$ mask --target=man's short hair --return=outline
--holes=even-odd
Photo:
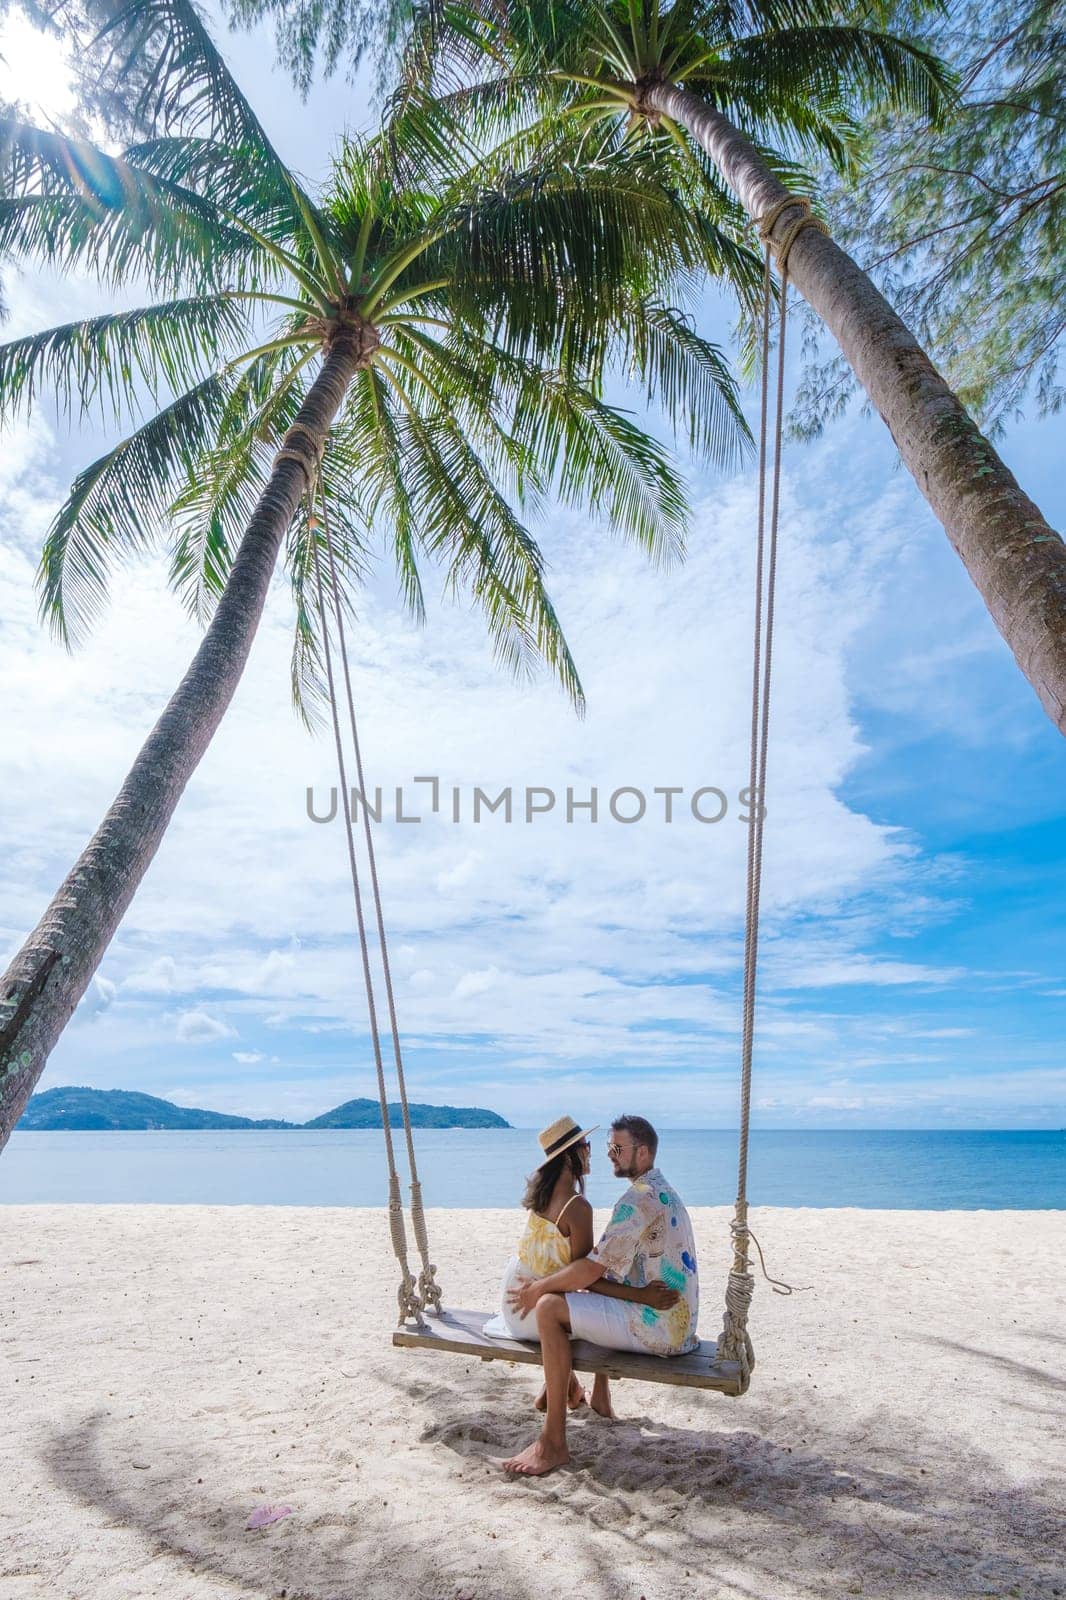
[[[632,1115],[622,1115],[613,1120],[611,1126],[612,1132],[625,1132],[630,1135],[635,1145],[646,1145],[654,1161],[657,1155],[658,1136],[653,1126],[643,1117]]]

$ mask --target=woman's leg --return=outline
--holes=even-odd
[[[572,1368],[571,1362],[569,1309],[564,1295],[546,1294],[537,1303],[536,1312],[547,1391],[547,1408],[544,1425],[539,1438],[525,1450],[503,1463],[505,1470],[522,1475],[542,1475],[568,1463],[570,1458],[566,1443],[566,1400]]]

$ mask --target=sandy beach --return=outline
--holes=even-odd
[[[750,1393],[740,1400],[657,1385],[618,1384],[616,1424],[581,1415],[570,1430],[574,1466],[539,1482],[509,1482],[489,1462],[531,1438],[536,1374],[529,1369],[393,1349],[394,1277],[382,1213],[354,1210],[169,1207],[0,1207],[0,1358],[3,1392],[0,1594],[4,1600],[213,1600],[232,1595],[308,1600],[526,1600],[554,1594],[609,1600],[795,1600],[838,1595],[1051,1597],[1066,1593],[1066,1316],[1062,1213],[767,1210],[752,1216],[773,1273],[811,1291],[782,1299],[759,1282],[753,1325],[759,1367]],[[517,1212],[430,1212],[430,1232],[448,1304],[485,1306],[517,1231]],[[703,1336],[717,1333],[729,1233],[725,1211],[694,1212],[700,1250]],[[264,1503],[290,1505],[293,1515],[261,1531],[245,1531],[250,1512]]]

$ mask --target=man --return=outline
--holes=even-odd
[[[608,1348],[665,1356],[687,1353],[697,1347],[698,1280],[693,1233],[687,1211],[656,1165],[658,1136],[649,1122],[638,1116],[621,1116],[613,1122],[607,1152],[616,1177],[630,1179],[630,1186],[616,1205],[609,1223],[593,1252],[550,1276],[524,1284],[509,1296],[518,1313],[536,1313],[547,1392],[547,1411],[541,1435],[526,1449],[503,1463],[505,1470],[519,1475],[543,1475],[570,1462],[566,1439],[566,1405],[572,1373],[570,1338],[584,1338]],[[639,1285],[662,1283],[656,1308],[594,1293],[598,1280]],[[596,1375],[592,1399],[593,1409],[612,1416],[606,1377]]]

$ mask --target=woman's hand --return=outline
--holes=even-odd
[[[640,1302],[656,1310],[668,1310],[674,1306],[681,1297],[680,1291],[669,1287],[663,1280],[654,1280],[642,1289]]]
[[[513,1311],[518,1316],[532,1315],[539,1297],[539,1284],[537,1279],[520,1280],[507,1294]]]

